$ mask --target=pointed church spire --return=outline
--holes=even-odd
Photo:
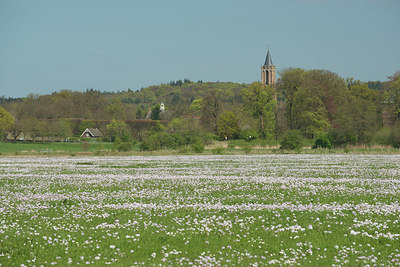
[[[276,66],[274,65],[273,64],[269,50],[268,48],[268,50],[265,62],[263,66],[261,66],[261,80],[262,84],[269,85],[271,86],[272,85],[276,84]]]
[[[264,65],[265,66],[271,66],[273,65],[271,57],[269,50],[268,50],[266,58]]]

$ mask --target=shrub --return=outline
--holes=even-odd
[[[202,136],[203,142],[208,145],[212,143],[212,141],[216,141],[218,140],[218,136],[214,134],[210,133],[204,133]]]
[[[373,143],[381,145],[392,145],[392,132],[390,128],[383,128],[376,132],[376,133],[373,139]]]
[[[390,136],[391,144],[394,148],[400,148],[400,130],[399,128],[395,129],[397,128],[393,129],[392,128],[392,132]]]
[[[160,142],[156,137],[155,135],[152,135],[145,138],[140,145],[140,150],[146,151],[150,151],[159,150],[161,146],[160,143]]]
[[[181,135],[179,134],[172,134],[165,132],[156,132],[143,139],[142,143],[140,147],[141,150],[146,150],[150,151],[162,149],[177,149],[183,146],[187,145],[186,139]]]
[[[244,152],[247,154],[249,154],[250,153],[252,149],[252,145],[248,143],[249,144],[247,144],[244,146],[243,147]]]
[[[253,140],[258,139],[258,135],[257,131],[250,129],[245,129],[247,130],[242,130],[239,135],[239,139],[240,139],[244,140],[249,141]]]
[[[132,150],[132,145],[134,145],[130,142],[123,142],[118,136],[113,143],[113,149],[114,149],[121,152],[121,151],[126,152]]]
[[[127,125],[124,121],[120,120],[116,120],[114,119],[105,127],[107,127],[108,137],[114,142],[118,137],[120,141],[125,142],[129,142],[131,138],[131,134],[129,133]]]
[[[237,136],[239,132],[239,126],[238,121],[235,114],[230,111],[226,111],[220,115],[217,122],[217,133],[221,140],[230,139],[235,139]]]
[[[130,142],[121,142],[116,148],[117,150],[121,152],[121,151],[125,152],[133,150],[132,149],[132,143]]]
[[[163,132],[155,135],[154,138],[158,139],[160,144],[160,147],[161,149],[166,148],[177,149],[178,147],[178,146],[175,139],[173,135]]]
[[[220,155],[224,153],[225,149],[224,147],[217,147],[213,149],[212,148],[212,153],[216,155]]]
[[[302,135],[300,131],[296,130],[290,130],[283,135],[281,142],[281,149],[294,150],[298,151],[302,149],[304,145],[304,140]]]
[[[204,150],[205,145],[200,138],[196,136],[192,139],[191,146],[194,152],[198,153],[202,153]]]
[[[357,139],[354,133],[350,131],[334,129],[329,132],[332,145],[336,147],[341,146],[343,146],[349,144],[356,144],[356,141]]]
[[[326,148],[330,149],[332,148],[332,144],[330,138],[329,133],[325,132],[320,132],[315,139],[314,148]]]
[[[187,145],[186,138],[179,134],[172,134],[173,137],[175,141],[177,148],[179,148]]]

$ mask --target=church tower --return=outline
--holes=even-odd
[[[263,66],[261,66],[261,80],[262,84],[269,85],[269,86],[277,84],[276,83],[276,67],[277,66],[273,65],[271,57],[269,50],[268,50],[265,62]]]

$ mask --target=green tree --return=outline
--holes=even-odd
[[[254,117],[259,118],[260,122],[260,129],[261,135],[265,138],[269,134],[270,136],[273,132],[275,123],[275,118],[274,113],[276,105],[276,93],[274,89],[266,85],[264,85],[258,82],[254,82],[247,88],[241,90],[242,95],[245,107]],[[268,127],[264,127],[266,126],[265,119],[268,123]]]
[[[313,70],[307,71],[300,69],[289,69],[282,72],[280,80],[278,82],[278,89],[280,101],[284,103],[284,109],[280,104],[280,110],[285,110],[287,124],[289,129],[298,129],[306,136],[313,138],[317,132],[328,130],[332,127],[332,122],[337,118],[339,107],[347,103],[349,96],[349,91],[344,80],[334,73],[323,70]],[[357,84],[358,82],[351,79],[347,79],[348,84]],[[279,122],[278,124],[281,128],[285,127],[285,123]],[[277,117],[281,119],[282,115]]]
[[[385,95],[387,96],[385,101],[387,104],[387,112],[389,115],[389,119],[392,129],[391,142],[393,147],[400,148],[400,70],[393,75],[393,76],[389,77],[390,79],[388,93]]]
[[[4,108],[0,106],[0,140],[6,137],[6,136],[8,132],[13,126],[15,121],[11,114],[4,109]]]
[[[294,129],[299,129],[306,137],[313,138],[317,132],[325,130],[330,128],[330,125],[326,109],[321,98],[317,97],[313,91],[310,87],[300,87],[294,95],[293,100],[292,114],[291,119],[293,120],[291,124]]]
[[[329,133],[327,132],[322,132],[318,133],[315,139],[314,148],[327,148],[331,149],[332,147],[332,146]]]
[[[191,146],[194,152],[198,153],[202,153],[204,151],[205,145],[203,141],[202,141],[200,137],[196,136],[192,138],[191,142]]]
[[[295,95],[299,88],[304,84],[305,76],[305,70],[298,68],[292,68],[284,70],[280,74],[280,78],[277,85],[277,89],[279,94],[279,98],[281,98],[285,103],[285,109],[286,117],[289,129],[293,129],[294,125],[295,119],[294,119]]]
[[[120,141],[125,142],[129,142],[131,138],[128,128],[125,122],[120,120],[116,120],[114,119],[106,126],[110,140],[114,142],[116,139],[117,137]]]
[[[197,136],[201,134],[202,132],[198,120],[188,117],[190,118],[176,118],[171,121],[168,125],[168,127],[167,131],[171,134],[177,134],[183,137],[187,145],[188,143],[189,145],[191,138],[192,140],[193,136]]]
[[[49,128],[51,137],[52,137],[52,141],[54,141],[54,137],[58,137],[62,139],[66,138],[64,137],[72,136],[72,131],[71,126],[69,121],[65,120],[58,120],[52,123],[51,123]]]
[[[51,118],[61,117],[65,118],[68,117],[72,117],[76,114],[77,106],[75,105],[76,95],[73,91],[67,90],[61,90],[61,91],[53,95],[51,99],[46,99],[46,96],[42,96],[37,100],[47,102],[48,104],[41,105],[41,107],[45,107],[45,112],[48,118],[53,117]],[[42,115],[40,118],[44,118]]]
[[[77,135],[81,135],[87,128],[95,128],[97,127],[95,122],[91,120],[83,120],[81,121],[80,121],[78,126],[75,131],[77,131],[73,134]]]
[[[201,115],[204,105],[204,101],[203,97],[197,97],[191,104],[189,107],[189,109],[193,114],[198,116]]]
[[[160,120],[161,111],[160,108],[160,104],[157,104],[153,106],[151,110],[151,119],[154,120]]]
[[[283,135],[281,142],[281,149],[294,150],[300,151],[303,148],[304,144],[304,140],[302,135],[300,131],[298,130],[290,130]]]
[[[121,101],[117,99],[113,99],[111,104],[109,104],[106,108],[106,109],[109,115],[110,113],[111,118],[118,120],[125,120],[126,118],[126,112],[125,108],[121,102]]]
[[[398,126],[396,125],[400,123],[400,71],[399,71],[394,74],[394,75],[389,77],[390,81],[389,81],[387,93],[385,95],[385,100],[384,102],[386,106],[386,113],[388,113],[389,120],[391,125],[394,126]]]
[[[238,123],[238,121],[234,113],[229,111],[224,111],[219,117],[217,121],[217,135],[223,140],[226,138],[231,139],[235,138],[238,136],[240,129]]]
[[[332,131],[333,135],[333,140],[335,145],[354,144],[363,144],[370,143],[375,134],[379,129],[381,124],[380,113],[378,110],[379,99],[376,91],[368,88],[367,83],[356,82],[348,83],[349,92],[348,101],[339,106],[338,109],[337,115],[334,121],[336,128]]]
[[[156,98],[153,92],[150,88],[145,88],[148,90],[145,90],[144,95],[145,100],[144,98],[144,100],[146,103],[150,103],[156,101]]]
[[[50,126],[48,122],[49,121],[39,120],[41,121],[37,121],[37,122],[34,126],[34,136],[37,137],[41,137],[41,141],[43,142],[45,141],[45,137],[49,137],[50,135],[50,129],[49,131]],[[34,139],[36,139],[35,137]]]
[[[145,113],[141,107],[138,107],[136,113],[136,119],[143,119],[145,115],[143,114]]]
[[[201,121],[203,125],[207,129],[213,132],[214,133],[216,133],[217,122],[218,118],[221,113],[223,109],[222,100],[223,98],[221,92],[214,90],[208,90],[202,99],[202,112]]]

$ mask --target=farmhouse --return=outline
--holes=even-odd
[[[86,128],[84,132],[82,133],[81,137],[90,138],[94,138],[103,137],[103,134],[97,129],[99,128]]]

